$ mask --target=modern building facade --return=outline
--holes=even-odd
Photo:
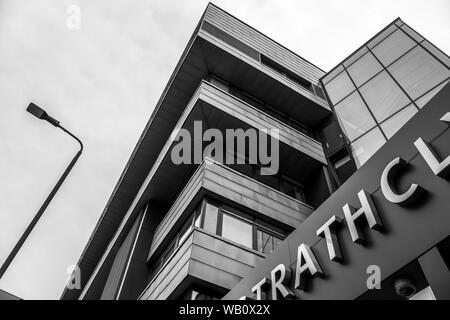
[[[317,67],[214,5],[209,4],[180,59],[78,263],[81,277],[81,289],[65,289],[61,299],[172,299],[203,300],[246,297],[255,299],[255,293],[247,286],[281,255],[283,261],[293,254],[285,251],[292,238],[321,216],[319,212],[362,172],[358,169],[388,140],[416,113],[420,114],[426,104],[449,80],[449,58],[400,20],[396,20],[328,74]],[[229,129],[238,134],[232,137],[233,143],[206,153],[207,147],[220,136],[228,137]],[[261,150],[266,149],[277,163],[275,174],[264,174],[268,164],[261,159]],[[186,161],[175,161],[173,155],[182,141],[194,152],[180,153]],[[215,130],[216,138],[206,137],[209,129]],[[194,138],[188,142],[181,132]]]
[[[449,82],[449,57],[398,18],[378,34],[362,46],[325,76],[322,81],[330,102],[346,137],[356,164],[359,167],[389,139],[437,93]]]

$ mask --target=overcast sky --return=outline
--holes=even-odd
[[[76,263],[166,83],[206,6],[208,1],[132,0],[109,1],[105,0],[0,0],[0,263],[4,260],[77,150],[77,143],[59,130],[29,115],[25,110],[30,101],[36,102],[82,139],[85,145],[84,153],[0,283],[0,288],[26,299],[58,299],[66,280],[66,268]],[[257,0],[223,1],[219,0],[214,3],[325,70],[329,70],[398,16],[447,53],[450,53],[450,0],[341,0]],[[81,10],[81,28],[73,31],[67,27],[67,7],[77,4]]]

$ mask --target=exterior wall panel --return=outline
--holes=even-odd
[[[248,45],[277,62],[302,76],[313,83],[318,83],[320,78],[324,75],[323,71],[313,65],[292,52],[244,23],[235,18],[213,5],[209,5],[206,11],[204,20],[225,31],[237,39]]]
[[[249,178],[229,168],[219,164],[207,158],[196,172],[184,189],[155,232],[150,251],[149,259],[161,244],[161,243],[183,214],[188,206],[201,188],[206,191],[211,192],[235,203],[246,207],[265,216],[295,228],[314,210],[301,202],[289,197],[274,189],[270,188],[259,182]]]
[[[235,285],[256,266],[256,264],[264,259],[264,255],[252,250],[236,244],[230,241],[196,228],[192,232],[190,236],[174,254],[167,264],[160,271],[156,277],[142,294],[141,299],[152,300],[167,299],[183,281],[195,278],[208,282],[212,285],[229,290]]]

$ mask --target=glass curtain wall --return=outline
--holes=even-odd
[[[449,82],[450,70],[449,72],[450,58],[399,19],[397,19],[385,29],[325,76],[322,80],[323,85],[342,129],[350,144],[353,156],[358,167],[362,166],[366,161],[436,94]]]

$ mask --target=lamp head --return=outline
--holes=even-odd
[[[58,127],[60,122],[50,116],[41,108],[35,104],[34,103],[30,103],[27,108],[26,110],[37,118],[42,119],[47,121],[56,127]]]

